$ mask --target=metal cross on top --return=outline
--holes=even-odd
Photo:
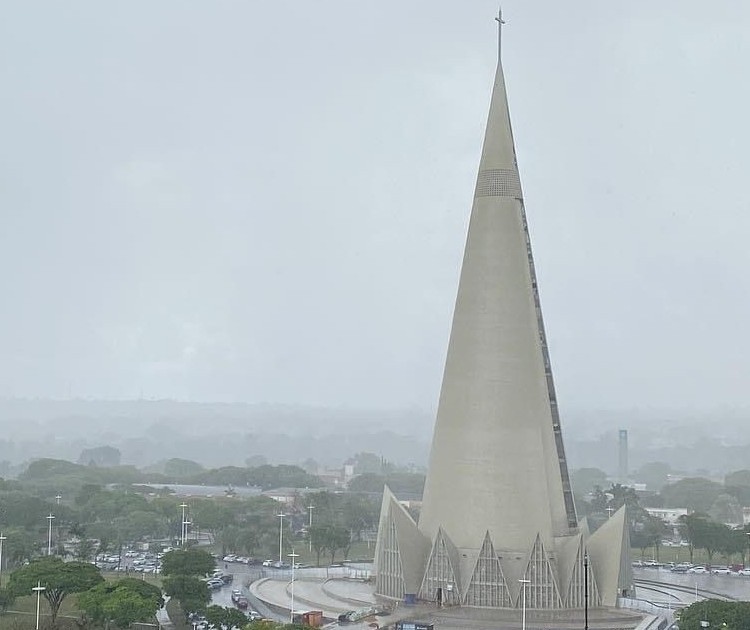
[[[505,23],[502,17],[502,8],[500,7],[498,12],[498,16],[494,19],[498,24],[498,59],[500,59],[501,53],[501,49],[502,27]]]

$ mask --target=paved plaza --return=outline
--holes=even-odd
[[[439,608],[432,604],[411,606],[399,605],[390,614],[371,617],[361,623],[347,623],[345,627],[355,630],[373,628],[372,623],[381,628],[400,620],[419,620],[432,622],[441,630],[513,628],[517,629],[520,625],[521,610],[492,610],[448,607]],[[294,609],[300,612],[313,609],[322,611],[326,618],[335,620],[341,613],[374,605],[375,601],[370,584],[362,580],[342,578],[314,578],[304,577],[294,582]],[[284,578],[265,577],[249,585],[250,594],[278,612],[290,610],[292,597],[291,580]],[[580,629],[583,621],[583,611],[527,611],[526,625],[528,630],[571,629]],[[611,630],[621,630],[637,627],[644,614],[635,611],[621,610],[590,610],[589,625],[592,629]]]

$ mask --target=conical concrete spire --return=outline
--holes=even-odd
[[[517,605],[520,579],[528,580],[531,606],[542,608],[576,607],[578,588],[575,571],[582,546],[570,485],[519,176],[502,65],[498,63],[474,196],[419,523],[399,525],[402,536],[409,536],[411,550],[432,547],[432,555],[420,550],[419,558],[402,564],[423,571],[424,577],[417,595],[427,601],[444,601],[444,593],[463,588],[463,605]],[[610,554],[596,553],[610,580],[597,581],[604,602],[616,601],[621,564],[628,554],[617,549]],[[381,523],[378,563],[405,557],[390,530]],[[378,594],[396,598],[413,592],[389,590],[379,577]],[[623,525],[612,524],[624,541]],[[496,553],[498,566],[485,556]],[[569,596],[571,580],[575,597]]]
[[[502,66],[498,64],[477,182],[444,375],[419,528],[431,539],[441,525],[458,548],[478,546],[489,529],[498,549],[527,551],[538,532],[547,547],[555,536],[567,535],[577,526],[573,505],[566,506],[567,472],[561,440],[556,445],[556,407],[531,255]]]

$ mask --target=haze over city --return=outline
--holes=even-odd
[[[337,413],[299,412],[289,432],[322,435],[347,427],[354,433],[372,426],[420,437],[425,454],[439,391],[496,53],[494,38],[497,3],[399,2],[388,0],[366,8],[350,3],[99,3],[8,5],[0,31],[1,122],[0,175],[0,389],[6,438],[34,432],[16,421],[33,415],[17,399],[121,401],[142,399],[332,409]],[[566,430],[587,440],[653,419],[697,425],[694,431],[746,443],[749,302],[747,237],[750,227],[743,181],[748,167],[750,88],[744,80],[750,7],[733,2],[633,2],[624,7],[590,0],[569,6],[546,1],[505,3],[504,56],[519,161],[558,393]],[[89,413],[64,407],[36,416],[43,428],[50,419]],[[69,452],[93,439],[83,428]],[[264,416],[239,410],[227,420]],[[145,418],[144,426],[159,425],[158,415]]]

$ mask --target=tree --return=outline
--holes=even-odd
[[[3,555],[2,560],[3,564],[3,568],[15,566],[22,563],[27,559],[31,557],[37,547],[37,541],[27,530],[19,528],[10,528],[3,532],[6,536],[6,540],[3,547]]]
[[[191,460],[176,458],[168,459],[164,464],[164,474],[171,478],[179,478],[179,479],[197,475],[205,471],[205,468],[200,464]]]
[[[209,627],[224,628],[230,629],[234,627],[243,628],[247,625],[248,620],[244,613],[235,608],[226,608],[221,606],[213,605],[206,608],[205,615]]]
[[[734,630],[750,630],[750,602],[723,601],[712,599],[708,599],[692,604],[681,611],[679,625],[681,630],[702,630],[703,626],[702,622],[708,622],[708,627],[717,629],[726,628]]]
[[[640,510],[632,523],[630,534],[631,545],[636,548],[640,548],[642,557],[645,549],[654,546],[655,558],[659,562],[659,552],[661,541],[668,529],[666,524],[662,519],[652,516],[643,510]]]
[[[76,560],[83,562],[88,562],[95,555],[96,545],[93,540],[86,538],[82,538],[79,542],[76,548],[75,555]]]
[[[706,513],[695,513],[680,517],[681,526],[683,533],[690,543],[691,547],[690,552],[692,563],[692,552],[693,548],[704,549],[708,555],[709,565],[713,563],[713,557],[715,553],[723,548],[729,548],[734,543],[728,543],[727,539],[731,530],[725,525],[712,521]]]
[[[173,597],[179,601],[182,609],[186,615],[191,612],[196,612],[204,610],[211,598],[210,592],[204,581],[193,575],[181,575],[177,574],[168,576],[164,578],[163,583],[164,592],[171,597]]]
[[[741,487],[750,488],[750,470],[742,469],[744,470],[735,471],[728,474],[725,477],[724,483],[725,487]]]
[[[354,457],[355,463],[354,470],[355,474],[366,474],[364,473],[379,474],[382,472],[382,458],[374,453],[368,452],[359,452]]]
[[[597,486],[602,487],[607,483],[607,474],[603,471],[597,468],[582,468],[573,471],[571,475],[571,482],[574,492],[583,495],[593,491]]]
[[[328,525],[321,523],[319,524],[314,524],[309,529],[308,534],[310,538],[310,543],[316,554],[316,566],[320,566],[320,558],[327,545],[327,533]]]
[[[351,544],[350,532],[342,526],[338,525],[323,525],[321,529],[323,548],[331,553],[331,563],[334,562],[336,550],[347,550]]]
[[[671,466],[663,462],[651,462],[645,464],[638,469],[633,475],[636,481],[646,484],[648,490],[660,491],[667,483],[669,474],[672,472]]]
[[[718,496],[724,492],[723,485],[698,476],[697,478],[686,478],[663,488],[661,493],[664,498],[665,507],[683,507],[696,512],[707,512],[711,507]]]
[[[101,446],[96,448],[84,449],[81,453],[78,460],[78,464],[86,466],[109,467],[119,466],[121,459],[121,452],[116,448],[109,446]]]
[[[207,552],[199,549],[191,548],[189,549],[171,551],[165,554],[162,560],[162,574],[166,576],[173,575],[202,576],[207,574],[214,570],[215,566],[215,562],[212,556]]]
[[[45,557],[17,569],[11,574],[8,589],[17,596],[30,594],[33,587],[40,583],[45,589],[42,593],[49,604],[52,624],[54,625],[61,605],[66,596],[72,593],[78,593],[91,589],[104,580],[98,570],[93,564],[77,562],[64,562],[58,557]]]
[[[722,523],[742,523],[743,519],[742,508],[737,500],[734,496],[727,494],[720,494],[716,499],[709,510],[710,516],[716,521]]]
[[[103,583],[78,595],[78,607],[86,613],[91,620],[98,624],[103,624],[106,630],[111,623],[120,628],[127,628],[132,622],[147,621],[152,619],[158,609],[162,607],[164,602],[159,588],[145,581],[131,578],[127,578],[111,583]]]

